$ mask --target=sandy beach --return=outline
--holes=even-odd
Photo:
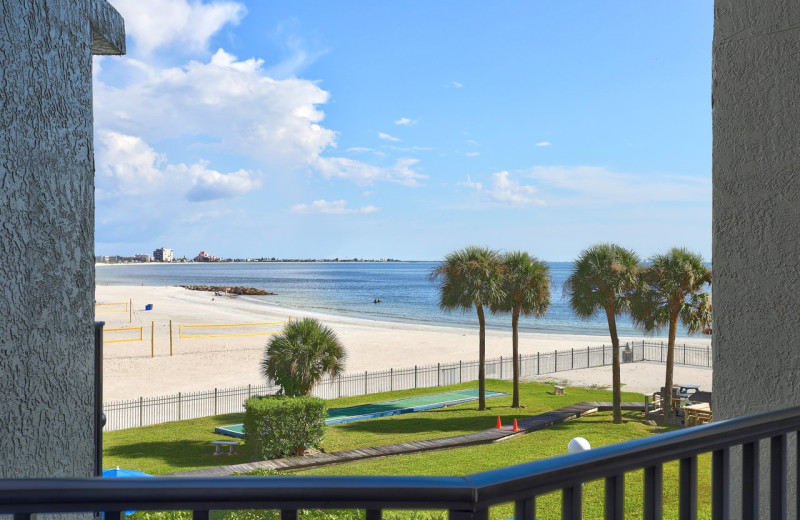
[[[268,336],[179,338],[180,325],[219,325],[278,322],[309,316],[318,318],[337,333],[347,350],[346,372],[351,373],[477,359],[478,351],[477,319],[474,328],[458,328],[378,321],[302,311],[258,303],[243,297],[220,296],[209,292],[191,291],[177,287],[99,286],[95,290],[97,304],[113,303],[117,305],[98,305],[96,318],[106,323],[104,354],[104,401],[110,401],[263,383],[260,366]],[[610,344],[608,336],[569,335],[520,333],[520,353],[524,354]],[[623,364],[622,377],[625,390],[652,392],[663,384],[664,366],[656,363]],[[610,386],[611,367],[600,367],[549,374],[541,379],[563,381],[568,385],[589,386]],[[183,336],[196,335],[258,333],[282,328],[280,324],[252,327],[184,327]],[[675,366],[675,381],[700,385],[703,390],[711,390],[711,369]],[[511,330],[487,332],[487,357],[509,356],[511,352]],[[711,345],[708,337],[698,336],[679,340],[696,345]],[[140,326],[142,330],[142,341],[110,342],[116,339],[138,338]],[[620,341],[641,341],[642,337],[624,337]],[[170,356],[170,319],[172,323],[172,356]],[[131,312],[126,312],[124,302],[131,302]],[[110,331],[131,327],[138,330]],[[147,304],[152,305],[152,310],[144,310]],[[153,335],[151,358],[151,327]]]

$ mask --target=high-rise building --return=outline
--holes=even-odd
[[[153,260],[163,262],[173,262],[173,250],[167,248],[161,247],[163,248],[156,249],[153,253]]]

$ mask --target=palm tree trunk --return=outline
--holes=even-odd
[[[479,411],[482,411],[486,409],[485,396],[486,377],[485,376],[485,352],[486,348],[485,331],[485,318],[483,308],[481,304],[476,305],[479,322]]]
[[[672,392],[674,365],[674,353],[676,334],[678,319],[678,312],[671,312],[670,316],[668,340],[668,348],[666,364],[665,393],[665,416],[668,421],[673,418]]]
[[[622,424],[621,407],[621,379],[620,370],[619,341],[613,308],[613,302],[606,309],[607,318],[612,345],[612,406],[613,424]]]
[[[519,370],[518,337],[519,307],[515,307],[512,311],[512,346],[513,368],[513,387],[512,408],[520,408],[519,385]]]

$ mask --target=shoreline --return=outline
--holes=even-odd
[[[104,402],[263,383],[260,366],[268,336],[178,338],[180,326],[195,327],[204,324],[236,324],[279,321],[309,316],[319,319],[337,333],[347,350],[346,373],[406,368],[421,365],[458,361],[472,361],[478,358],[478,328],[389,321],[361,318],[286,307],[175,287],[116,285],[96,286],[96,302],[120,303],[96,314],[97,320],[106,322],[106,329],[141,327],[142,340],[116,343],[110,341],[135,334],[139,331],[110,331],[105,335],[104,356]],[[520,332],[520,354],[527,354],[610,344],[609,336],[534,332]],[[487,330],[486,358],[511,356],[511,329],[503,330]],[[707,337],[680,338],[680,343],[711,346]],[[644,375],[642,383],[655,387],[663,375],[663,365],[658,376]],[[594,371],[599,369],[583,369],[549,375],[549,380],[566,380],[568,373]],[[610,371],[607,377],[599,370],[594,384],[610,384]],[[621,342],[647,340],[643,336],[637,337],[620,337]],[[131,313],[121,311],[128,301],[133,301]],[[170,319],[173,326],[172,343],[173,353],[170,357]],[[710,369],[695,369],[708,371],[708,382],[702,386],[710,386]],[[152,310],[144,310],[146,304],[152,304]]]

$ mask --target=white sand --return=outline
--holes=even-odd
[[[127,312],[104,312],[121,306],[98,306],[97,320],[106,321],[106,329],[143,326],[143,341],[107,343],[104,348],[104,400],[108,401],[264,383],[260,368],[268,336],[178,339],[178,326],[182,324],[221,324],[281,321],[308,316],[317,317],[337,333],[347,350],[346,373],[478,359],[478,325],[469,329],[376,321],[301,311],[257,303],[243,298],[221,296],[174,287],[100,286],[96,287],[96,303],[133,301],[131,322]],[[608,336],[565,335],[520,333],[520,350],[522,354],[610,344]],[[664,366],[659,364],[637,363],[623,365],[622,377],[626,390],[651,392],[663,385]],[[609,386],[611,380],[610,367],[555,373],[542,379],[565,381],[570,385],[591,386]],[[711,390],[711,370],[675,366],[675,382],[700,384],[703,390]],[[507,331],[488,331],[487,336],[487,357],[509,356],[511,352],[511,332]],[[242,328],[191,329],[184,334],[255,332],[266,329]],[[106,330],[106,341],[126,337],[139,332]],[[688,340],[693,344],[710,345],[708,337],[693,337]],[[173,356],[169,354],[169,320],[173,322]],[[155,322],[154,357],[151,357],[151,322]],[[144,311],[145,304],[153,304],[153,311]],[[643,338],[621,338],[621,342]],[[279,331],[280,325],[270,327]]]

